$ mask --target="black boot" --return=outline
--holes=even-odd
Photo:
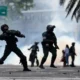
[[[23,69],[23,71],[32,71],[30,69],[26,68],[27,69]]]
[[[72,67],[77,67],[73,64],[69,65]]]
[[[45,63],[46,59],[46,58],[43,57],[43,58],[39,67],[42,69],[45,69],[43,65]]]
[[[54,65],[50,65],[50,67],[54,68],[58,68]]]
[[[21,62],[24,69],[22,70],[25,71],[32,71],[29,69],[28,68],[26,59],[22,59]]]
[[[0,64],[4,64],[4,63],[0,58]]]
[[[45,69],[43,65],[38,66],[42,69]]]
[[[56,58],[56,56],[52,56],[51,63],[50,67],[54,68],[58,68],[54,65],[54,62]]]
[[[69,66],[73,67],[77,67],[74,65],[74,61],[71,62],[73,63]]]

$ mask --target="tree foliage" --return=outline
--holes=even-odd
[[[13,7],[20,9],[18,10],[22,9],[26,10],[32,7],[33,3],[33,0],[5,0],[6,3],[8,7],[15,6]]]
[[[33,0],[4,0],[4,2],[5,4],[8,8],[8,18],[13,18],[11,19],[15,18],[14,19],[20,16],[22,16],[22,15],[21,11],[24,10],[25,11],[32,8],[33,6]],[[3,0],[2,0],[2,1],[3,1]]]
[[[75,17],[77,22],[80,20],[80,0],[69,0],[68,4],[66,8],[67,13],[67,17],[71,12],[72,11],[73,11],[72,14],[71,20],[72,19]],[[64,3],[68,0],[60,0],[60,5],[66,4]]]

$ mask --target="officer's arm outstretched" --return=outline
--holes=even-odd
[[[28,50],[30,50],[34,47],[32,45]]]
[[[14,30],[10,30],[6,32],[8,33],[6,34],[11,34],[17,36],[17,37],[21,37],[25,38],[25,35],[21,34],[21,32],[19,31]]]

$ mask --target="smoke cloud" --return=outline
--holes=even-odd
[[[79,25],[75,20],[71,21],[70,15],[68,18],[65,18],[66,14],[65,9],[59,6],[59,4],[58,0],[54,1],[55,0],[45,0],[47,1],[42,0],[38,1],[40,0],[34,0],[34,7],[31,9],[27,11],[22,11],[23,15],[24,16],[21,16],[17,18],[18,17],[12,19],[3,17],[0,17],[0,25],[4,24],[5,23],[9,25],[10,29],[13,29],[21,31],[21,33],[25,34],[26,38],[25,38],[20,39],[19,37],[19,42],[17,43],[20,48],[24,54],[28,57],[27,60],[29,57],[30,53],[27,49],[33,44],[34,44],[35,41],[41,42],[42,40],[42,33],[46,30],[46,26],[49,24],[56,25],[56,27],[55,31],[54,31],[58,39],[58,44],[60,48],[60,50],[58,50],[58,56],[56,60],[56,64],[58,65],[58,64],[60,65],[61,64],[60,61],[62,54],[62,49],[64,49],[66,44],[70,44],[68,45],[71,46],[71,44],[74,40],[76,43],[76,50],[78,57],[77,55],[75,63],[78,65],[79,65],[79,62],[78,61],[80,56],[79,53],[80,52],[79,47],[79,43],[80,45],[79,40],[80,40],[79,36],[80,34],[79,32],[80,28],[79,30]],[[5,62],[5,64],[12,64],[12,62],[13,60],[13,64],[19,64],[19,61],[18,56],[17,58],[15,54],[12,53],[9,57]],[[4,48],[6,43],[4,41],[0,41],[0,45],[2,46],[1,48],[1,52],[0,56],[4,55],[3,54]],[[39,60],[41,61],[43,54],[42,48],[41,44],[39,44],[40,52],[38,54]],[[51,54],[50,54],[47,60],[46,64],[49,65],[51,56]],[[11,58],[12,61],[10,61]],[[1,34],[1,30],[0,32]],[[14,55],[14,57],[12,56]]]

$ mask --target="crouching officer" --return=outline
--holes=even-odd
[[[57,49],[59,49],[58,45],[57,44],[57,39],[53,31],[54,31],[55,26],[54,25],[52,26],[53,25],[48,25],[47,27],[47,31],[42,34],[43,39],[42,44],[43,51],[44,55],[42,59],[41,63],[39,67],[43,69],[44,69],[43,63],[44,64],[48,56],[48,53],[51,52],[52,54],[51,62],[50,67],[56,68],[56,66],[54,64],[57,54]]]
[[[20,62],[22,63],[24,69],[22,70],[25,71],[32,71],[28,69],[26,58],[21,51],[17,46],[17,44],[16,44],[18,41],[17,37],[25,38],[25,36],[24,35],[20,33],[20,31],[13,30],[9,30],[9,28],[7,24],[5,24],[1,26],[1,29],[3,33],[0,35],[0,40],[5,40],[7,45],[6,44],[4,54],[0,60],[0,64],[3,64],[5,60],[9,55],[11,52],[11,51],[15,52],[18,57],[20,58]]]

